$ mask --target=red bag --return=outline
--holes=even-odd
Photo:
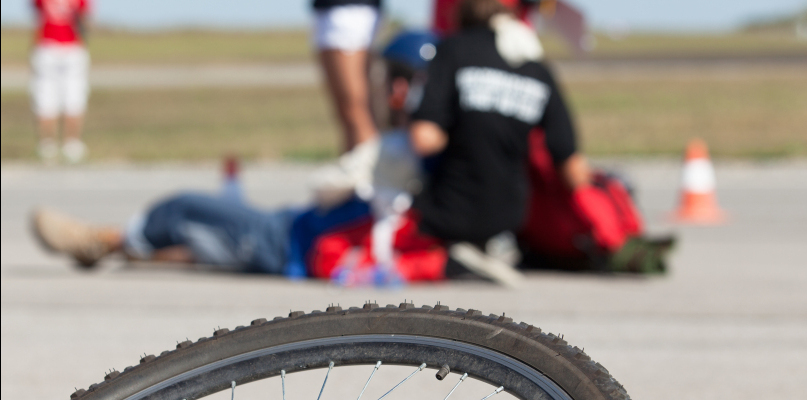
[[[627,238],[642,233],[642,220],[628,192],[622,182],[601,172],[596,172],[593,185],[578,189],[573,193],[565,184],[555,168],[552,158],[546,146],[544,133],[536,128],[530,135],[530,148],[529,161],[531,192],[527,221],[520,235],[520,240],[530,251],[554,257],[581,257],[585,254],[575,246],[575,239],[583,235],[592,236],[599,247],[608,252],[613,252],[623,245]]]
[[[312,248],[309,264],[311,276],[327,279],[334,278],[339,266],[350,264],[357,269],[367,269],[374,268],[376,263],[372,254],[372,232],[373,222],[371,217],[323,235],[316,240]],[[402,219],[394,238],[395,264],[396,270],[405,281],[427,281],[442,280],[445,276],[445,266],[448,256],[445,248],[440,240],[419,232],[417,224],[418,217],[410,210]]]

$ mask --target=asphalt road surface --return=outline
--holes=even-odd
[[[717,227],[673,227],[664,222],[665,213],[676,205],[679,165],[674,161],[607,161],[636,179],[641,205],[654,232],[676,231],[681,239],[668,276],[653,278],[547,273],[531,273],[521,289],[509,290],[482,283],[414,285],[399,290],[343,289],[320,282],[289,282],[280,278],[136,269],[116,259],[104,263],[98,271],[81,272],[66,259],[46,254],[38,248],[27,230],[27,215],[34,205],[47,204],[96,222],[120,223],[155,199],[181,189],[215,190],[218,183],[217,165],[160,165],[156,166],[94,165],[65,169],[3,164],[2,171],[2,398],[19,400],[66,399],[74,390],[102,380],[106,370],[136,364],[140,356],[173,348],[177,340],[210,336],[216,327],[235,327],[260,317],[270,318],[296,310],[324,309],[330,302],[352,307],[372,299],[384,304],[413,300],[417,305],[437,303],[498,313],[540,326],[545,331],[562,334],[609,369],[636,400],[727,399],[803,399],[807,390],[807,177],[807,161],[717,164],[720,202],[731,215],[731,223]],[[303,202],[307,197],[305,178],[312,166],[281,164],[248,165],[243,176],[249,199],[264,207]],[[427,375],[398,394],[398,398],[443,398],[448,382],[433,390],[435,380]],[[388,369],[379,382],[394,383],[405,372]],[[247,387],[236,398],[279,398],[278,392],[248,395]],[[324,400],[356,396],[325,391]],[[418,390],[440,391],[430,395],[416,394]],[[333,375],[332,380],[347,379],[344,375]],[[229,392],[215,398],[229,399]]]

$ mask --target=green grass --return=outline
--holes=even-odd
[[[100,30],[91,33],[88,45],[94,64],[171,64],[264,62],[295,62],[311,60],[312,54],[307,33],[302,31],[276,32],[178,31],[147,33],[136,33],[117,31]],[[31,42],[31,33],[20,29],[5,29],[0,30],[2,34],[0,58],[2,64],[26,64]]]
[[[598,155],[639,154],[679,154],[689,137],[705,137],[717,156],[748,157],[807,156],[807,74],[780,76],[773,71],[768,78],[758,76],[747,79],[665,79],[628,81],[603,79],[595,82],[583,81],[567,84],[569,100],[575,112],[586,152]],[[216,158],[226,153],[237,153],[249,158],[325,159],[336,154],[338,133],[326,97],[321,89],[234,88],[230,89],[179,89],[133,91],[95,90],[91,96],[85,136],[93,159],[155,160]],[[311,46],[306,32],[232,32],[190,31],[139,33],[98,30],[91,36],[90,47],[94,64],[196,64],[312,61]],[[594,58],[693,56],[756,56],[807,54],[807,45],[786,32],[748,32],[722,35],[682,36],[635,34],[618,41],[598,34]],[[23,92],[2,92],[0,131],[2,135],[0,154],[3,160],[30,159],[34,157],[35,133],[27,95]],[[25,65],[31,33],[17,29],[2,29],[2,65]],[[549,56],[562,58],[568,55],[557,38],[548,37],[544,40]]]
[[[301,31],[278,32],[270,31],[239,32],[225,31],[171,31],[150,33],[118,31],[100,29],[90,33],[89,46],[94,64],[163,64],[273,62],[288,62],[312,60],[313,55],[308,33]],[[793,33],[741,32],[740,33],[705,35],[674,35],[634,33],[619,41],[602,34],[596,35],[597,45],[590,57],[631,57],[706,56],[753,56],[797,54],[807,55],[807,43],[797,40]],[[4,64],[25,64],[31,43],[31,32],[19,29],[4,28],[0,30],[2,46],[0,61]],[[542,39],[551,58],[564,58],[570,55],[561,41],[550,34]],[[389,32],[385,32],[380,36],[389,37]]]
[[[249,158],[327,158],[336,154],[337,133],[332,122],[325,95],[318,88],[286,90],[279,89],[167,90],[143,91],[93,91],[87,117],[85,138],[91,150],[91,159],[111,159],[143,161],[173,159],[193,160],[218,158],[225,154],[233,153]],[[2,160],[34,158],[35,133],[27,96],[23,93],[2,93],[1,99]]]
[[[761,33],[746,32],[742,33],[688,35],[656,34],[642,33],[632,34],[622,39],[618,40],[602,34],[595,35],[596,46],[589,56],[596,58],[612,58],[629,57],[644,58],[667,57],[711,57],[732,56],[747,57],[793,55],[807,55],[807,42],[799,41],[793,32],[781,33]],[[567,54],[564,48],[556,43],[556,39],[550,37],[545,40],[550,56],[558,57]]]
[[[578,82],[567,85],[569,101],[576,115],[584,150],[592,155],[630,155],[679,154],[691,137],[702,137],[708,142],[714,155],[726,157],[759,157],[807,156],[807,77],[715,81],[692,80]],[[92,95],[85,133],[92,159],[153,160],[180,159],[188,160],[214,159],[228,153],[236,153],[248,158],[287,158],[307,160],[329,158],[337,153],[338,132],[324,93],[319,89],[233,89],[131,91],[95,91]],[[35,134],[27,96],[23,93],[3,93],[0,97],[1,156],[3,160],[34,158]]]
[[[714,155],[728,157],[762,157],[807,156],[807,77],[806,73],[802,79],[731,81],[654,81],[577,83],[569,86],[571,101],[578,116],[578,123],[585,148],[592,154],[680,154],[687,141],[693,137],[702,137],[708,142]]]

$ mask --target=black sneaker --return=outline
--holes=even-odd
[[[664,274],[667,269],[666,260],[668,255],[675,245],[675,238],[671,236],[651,239],[642,237],[635,237],[630,239],[615,253],[610,256],[606,267],[608,271],[633,273],[642,274]]]

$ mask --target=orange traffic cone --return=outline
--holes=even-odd
[[[680,223],[701,224],[719,224],[726,221],[727,215],[718,205],[715,190],[716,179],[714,169],[710,160],[706,143],[700,139],[692,139],[687,147],[682,177],[682,194],[679,208],[673,213],[673,220]]]

